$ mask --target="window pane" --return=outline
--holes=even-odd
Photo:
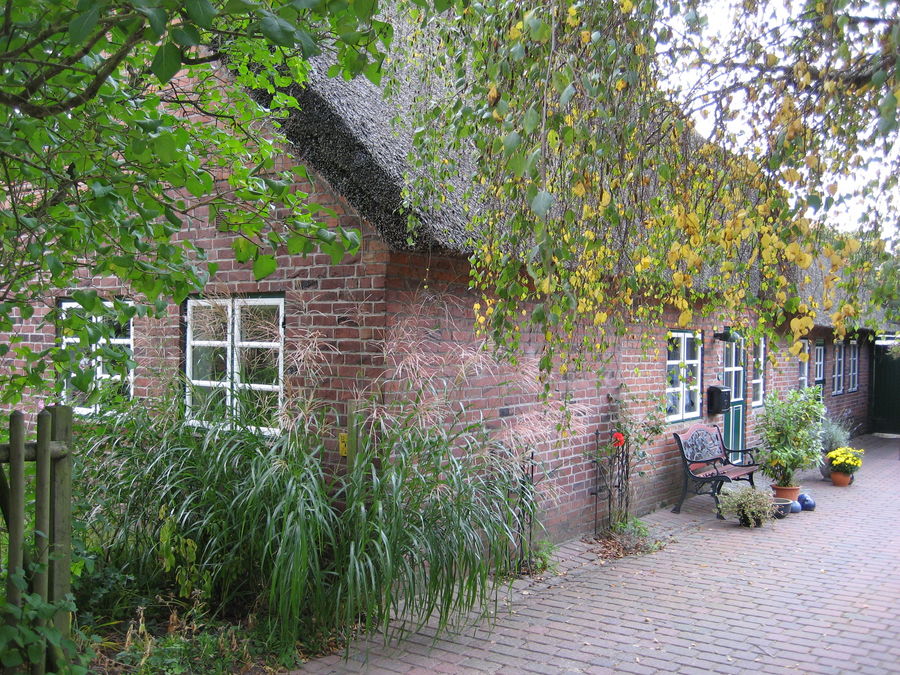
[[[104,316],[101,320],[101,322],[107,332],[107,336],[113,339],[128,339],[131,333],[130,326],[130,320],[121,325],[115,317]]]
[[[697,351],[697,345],[698,341],[693,337],[687,337],[685,340],[685,361],[698,360]]]
[[[227,340],[228,309],[226,305],[206,305],[194,304],[191,309],[190,322],[194,340],[223,341]]]
[[[696,387],[698,382],[698,369],[696,365],[687,365],[684,370],[684,375],[686,386],[691,387]]]
[[[279,370],[278,365],[278,350],[270,348],[241,348],[239,357],[240,369],[240,381],[246,383],[277,385],[278,381]]]
[[[78,408],[89,407],[88,398],[90,394],[77,388],[72,380],[72,376],[70,374],[66,379],[64,387],[65,389],[65,400],[67,405]]]
[[[237,339],[246,342],[278,342],[280,334],[280,314],[279,307],[275,305],[245,305],[238,308],[241,314],[240,319],[241,334]]]
[[[238,418],[241,423],[249,426],[273,428],[278,426],[278,391],[261,391],[246,389],[241,389],[236,393],[237,401]]]
[[[738,370],[734,372],[734,380],[732,390],[732,398],[743,399],[744,397],[744,384],[742,371]]]
[[[225,381],[227,373],[227,352],[225,347],[194,346],[191,351],[192,357],[192,380]]]
[[[667,403],[666,412],[668,416],[679,414],[680,410],[679,409],[679,392],[669,392],[666,396]]]
[[[667,365],[667,387],[674,387],[678,385],[679,377],[679,373],[680,369],[678,365]]]
[[[685,414],[697,412],[698,408],[698,396],[696,390],[688,389],[685,393],[685,408],[684,410]]]
[[[226,401],[226,389],[219,387],[213,387],[193,386],[191,390],[192,400],[192,416],[197,419],[216,422],[225,422],[227,414]]]
[[[668,339],[667,354],[667,360],[672,361],[678,361],[681,359],[680,352],[680,341],[676,338],[673,337]]]
[[[753,387],[753,391],[752,395],[754,401],[761,401],[762,397],[762,385],[758,382],[754,382]]]

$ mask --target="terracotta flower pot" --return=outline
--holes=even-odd
[[[772,484],[771,487],[776,498],[781,498],[788,499],[796,502],[800,492],[800,486],[779,486]]]
[[[833,485],[842,487],[849,486],[853,478],[852,474],[844,473],[842,472],[832,471],[830,475]]]

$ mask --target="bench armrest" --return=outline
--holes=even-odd
[[[733,462],[727,459],[726,463],[733,465],[745,466],[756,465],[758,464],[755,458],[754,454],[758,449],[754,447],[749,449],[739,451],[726,449],[726,458],[728,458],[732,453],[738,453],[742,455],[741,459],[737,462]]]

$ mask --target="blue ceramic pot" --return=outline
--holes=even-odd
[[[793,513],[797,513],[801,512],[802,508],[802,505],[797,501],[792,501],[791,503],[790,512]]]

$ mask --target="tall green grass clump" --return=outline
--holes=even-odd
[[[251,615],[278,639],[283,649],[357,628],[406,631],[436,617],[439,630],[461,622],[475,609],[488,607],[499,580],[512,569],[520,532],[533,511],[534,500],[516,464],[492,452],[482,424],[464,424],[461,417],[425,426],[414,410],[392,417],[390,423],[369,425],[346,469],[325,466],[325,439],[329,434],[323,418],[273,435],[264,435],[236,420],[211,428],[199,428],[177,405],[161,409],[146,403],[135,403],[84,430],[80,447],[85,448],[81,476],[75,485],[85,490],[85,546],[97,556],[96,564],[126,581],[99,606],[85,607],[98,617],[131,611],[139,598],[182,597],[216,617],[241,620]]]

